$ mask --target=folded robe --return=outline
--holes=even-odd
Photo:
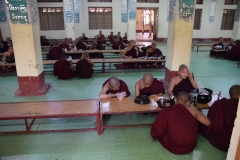
[[[59,79],[69,79],[73,78],[76,74],[76,72],[72,71],[71,72],[70,66],[71,66],[70,62],[66,61],[68,60],[62,59],[57,61],[56,61],[54,65],[54,69],[53,72],[54,76],[58,76]]]
[[[88,78],[92,77],[92,75],[94,71],[92,68],[92,64],[90,63],[85,59],[82,59],[78,61],[76,65],[76,67],[77,75],[81,78]]]
[[[163,83],[155,78],[154,79],[152,85],[149,87],[145,87],[147,88],[140,89],[140,95],[149,94],[151,95],[156,94],[162,93],[165,94],[165,90],[163,86]]]
[[[232,132],[234,125],[234,123],[236,116],[238,106],[238,102],[239,100],[234,98],[228,99],[224,98],[222,99],[217,101],[213,104],[209,110],[208,115],[207,115],[211,123],[212,124],[208,127],[201,124],[199,124],[199,132],[208,139],[211,144],[215,147],[223,151],[228,151],[229,146]]]
[[[238,61],[240,57],[240,45],[236,45],[232,46],[232,47],[228,52],[226,56],[226,59],[234,61]]]
[[[181,81],[176,85],[174,86],[173,90],[173,94],[176,95],[180,92],[183,91],[188,93],[192,92],[190,91],[195,89],[194,88],[191,83],[188,77],[186,79],[182,79],[182,81]]]
[[[130,96],[130,92],[128,88],[128,87],[124,81],[119,79],[120,85],[119,89],[117,90],[111,90],[113,89],[108,90],[106,94],[114,94],[123,92],[127,92],[126,93],[127,96],[125,97],[129,97]],[[104,86],[109,80],[110,79],[106,80],[103,84],[102,87],[104,87]]]
[[[47,57],[48,60],[57,60],[61,59],[63,53],[63,49],[60,47],[54,47],[50,49],[48,54]]]
[[[190,152],[195,148],[196,144],[196,139],[198,128],[198,122],[196,119],[185,106],[181,104],[178,104],[173,107],[170,107],[166,108],[159,112],[159,114],[155,121],[152,125],[151,130],[151,135],[153,139],[154,140],[158,139],[162,146],[171,152],[175,154],[186,154]]]

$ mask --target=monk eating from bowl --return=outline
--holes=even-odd
[[[223,151],[227,152],[229,147],[231,137],[237,112],[239,99],[240,95],[240,85],[234,85],[229,89],[230,99],[228,99],[224,98],[215,102],[214,103],[209,110],[207,117],[208,117],[211,122],[211,125],[207,127],[200,124],[199,125],[199,132],[208,139],[211,144],[215,147]]]
[[[130,92],[128,88],[128,87],[124,81],[119,79],[115,77],[112,77],[110,78],[104,82],[102,87],[102,91],[100,92],[99,99],[110,98],[118,97],[117,96],[117,94],[120,93],[125,92],[124,98],[125,97],[126,97],[130,96]]]
[[[151,130],[151,135],[154,141],[157,139],[162,145],[166,149],[175,154],[186,154],[192,152],[196,145],[196,140],[198,128],[198,121],[202,123],[207,126],[211,125],[209,119],[205,116],[190,103],[191,97],[187,92],[180,92],[174,100],[176,104],[172,107],[168,107],[159,112],[158,116],[155,121],[152,125]]]
[[[183,91],[189,93],[193,90],[198,88],[198,85],[195,81],[193,75],[193,73],[189,73],[188,67],[185,65],[183,64],[179,66],[179,68],[178,75],[172,78],[169,84],[168,90],[168,94],[171,95],[176,95],[180,92]]]
[[[148,95],[146,96],[154,95],[163,96],[161,95],[165,94],[165,90],[163,86],[163,83],[158,80],[155,77],[154,79],[152,74],[144,74],[143,78],[140,80],[136,82],[135,87],[135,95],[136,97],[140,95]]]

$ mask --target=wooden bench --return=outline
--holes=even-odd
[[[240,65],[240,56],[238,62],[238,68]]]
[[[218,49],[213,49],[211,50],[215,52],[215,57],[217,59],[219,54],[225,55],[225,53],[226,55],[228,51],[222,49],[216,50]],[[211,56],[209,57],[214,56],[213,54],[212,56],[210,51],[209,56]]]
[[[159,112],[163,109],[159,107],[158,106],[156,102],[154,102],[153,97],[150,97],[151,101],[149,104],[142,105],[134,103],[134,97],[127,97],[120,101],[116,98],[106,99],[101,100],[99,105],[100,107],[100,112],[101,130],[101,134],[102,134],[104,129],[107,128],[124,128],[142,126],[148,126],[152,124],[153,122],[150,124],[140,124],[142,123],[137,124],[110,126],[105,126],[103,122],[103,116],[106,115],[120,114],[124,114],[128,115],[134,113],[154,113]],[[209,104],[200,104],[199,102],[196,106],[196,108],[200,110],[203,109],[207,109],[211,108],[207,105]],[[103,106],[107,103],[105,102],[109,102],[109,105]],[[165,99],[169,99],[169,97],[164,97]]]
[[[211,46],[211,44],[207,43],[195,43],[194,45],[193,43],[192,51],[196,45],[197,49],[197,53],[199,51],[199,47],[204,46]]]
[[[25,130],[19,131],[1,131],[0,134],[26,134],[31,133],[54,132],[59,132],[76,131],[80,131],[97,130],[100,135],[100,128],[99,105],[99,100],[69,100],[67,101],[58,101],[36,102],[32,102],[10,103],[0,103],[0,120],[24,120]],[[31,130],[32,125],[33,126],[36,119],[57,118],[62,118],[83,117],[96,117],[96,128],[85,128],[77,129],[75,128],[71,129],[49,130]]]

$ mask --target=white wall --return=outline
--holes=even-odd
[[[194,30],[193,33],[193,38],[220,38],[218,37],[231,38],[232,36],[232,30],[220,30],[222,20],[223,10],[226,9],[236,9],[237,7],[237,5],[224,5],[224,0],[218,0],[217,3],[215,15],[215,19],[213,23],[209,23],[210,5],[211,0],[204,0],[203,3],[203,5],[196,5],[196,9],[202,9],[202,18],[200,30]]]
[[[84,8],[82,11],[82,4],[80,3],[80,24],[74,24],[74,29],[75,37],[81,36],[83,32],[88,37],[93,37],[97,34],[99,30],[89,30],[88,17],[88,7],[112,7],[113,15],[113,30],[105,29],[102,30],[104,35],[109,35],[112,30],[116,34],[119,30],[123,36],[127,29],[127,23],[121,23],[121,0],[115,0],[111,3],[105,2],[87,2],[87,0],[84,0]],[[222,19],[223,9],[236,9],[238,5],[224,5],[224,0],[217,0],[217,6],[215,14],[215,20],[213,24],[208,22],[210,10],[210,0],[205,0],[203,5],[196,5],[196,8],[203,9],[202,15],[201,30],[193,30],[193,38],[217,38],[221,36],[225,38],[231,38],[233,31],[231,30],[220,30],[221,23]],[[167,0],[160,0],[160,3],[156,4],[157,3],[137,3],[137,8],[159,8],[158,23],[159,21],[158,28],[158,33],[157,38],[166,38],[168,33],[167,10]],[[50,39],[59,39],[67,37],[67,31],[63,30],[52,30],[50,31],[40,31],[40,35],[46,35]],[[3,38],[10,37],[10,32],[9,25],[5,23],[0,23],[3,36]],[[65,5],[62,3],[38,3],[38,7],[62,7]],[[72,27],[66,27],[69,25],[65,25],[66,29],[72,29]]]

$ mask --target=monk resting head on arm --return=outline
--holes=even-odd
[[[162,96],[165,92],[165,90],[163,86],[163,83],[158,80],[155,77],[154,79],[152,74],[144,74],[143,78],[140,80],[136,82],[135,87],[135,96],[146,95],[148,96],[153,95]]]
[[[116,97],[117,95],[117,93],[125,92],[124,98],[125,97],[131,96],[130,95],[130,93],[128,87],[124,81],[120,80],[116,77],[112,77],[110,78],[104,82],[103,87],[101,93],[100,91],[99,99],[110,98]]]
[[[190,104],[191,98],[191,96],[186,92],[179,92],[175,98],[175,100],[174,98],[175,104],[181,104],[185,106],[198,121],[207,126],[211,125],[210,124],[210,120],[197,109],[196,108],[193,104]]]
[[[178,75],[172,78],[169,84],[168,89],[168,94],[171,95],[176,95],[180,92],[183,91],[189,93],[193,90],[198,88],[198,84],[195,81],[193,75],[193,73],[190,73],[187,66],[184,64],[183,64],[179,66],[179,68]]]

